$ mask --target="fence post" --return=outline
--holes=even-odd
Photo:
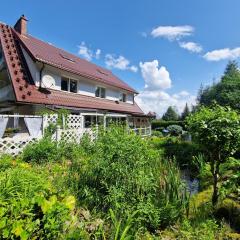
[[[56,140],[58,143],[61,139],[61,130],[59,125],[57,125],[56,130]]]

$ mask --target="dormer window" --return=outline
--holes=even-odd
[[[124,93],[120,93],[119,101],[124,102],[126,102],[126,94]]]
[[[61,82],[61,90],[66,91],[72,92],[73,93],[77,93],[77,81],[75,80],[64,77],[62,77]]]
[[[106,98],[106,89],[102,87],[97,87],[95,91],[95,96],[98,97],[102,98]]]

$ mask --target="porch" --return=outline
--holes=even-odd
[[[145,117],[134,117],[122,114],[110,113],[105,114],[101,113],[88,113],[72,114],[65,116],[67,117],[62,116],[61,123],[61,128],[59,125],[52,137],[53,140],[59,141],[63,140],[68,142],[73,141],[80,142],[83,135],[88,134],[92,138],[96,137],[94,129],[97,129],[101,126],[106,129],[111,123],[119,123],[125,125],[127,130],[143,137],[150,136],[151,134],[151,126],[149,120]],[[14,115],[0,115],[0,153],[6,153],[14,155],[21,153],[24,147],[28,144],[42,138],[46,129],[47,129],[50,124],[57,125],[59,122],[59,116],[55,114],[41,116],[31,115],[20,115],[16,114]]]

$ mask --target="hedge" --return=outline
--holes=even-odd
[[[183,127],[184,129],[185,125],[184,121],[169,121],[159,120],[155,120],[153,121],[152,122],[152,129],[155,130],[157,128],[161,128],[159,129],[163,128],[164,129],[171,125],[178,125]]]

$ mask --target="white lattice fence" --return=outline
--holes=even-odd
[[[23,149],[29,144],[34,142],[38,140],[35,138],[30,138],[30,137],[23,140],[18,140],[10,138],[8,138],[0,139],[0,153],[5,154],[9,154],[15,156],[21,153],[22,153]]]
[[[82,116],[78,115],[69,115],[68,117],[67,115],[66,124],[67,128],[72,129],[80,129],[82,126]]]
[[[91,129],[65,129],[67,130],[60,129],[58,128],[56,132],[55,136],[53,136],[53,140],[65,142],[70,142],[80,143],[83,136],[87,134],[91,139],[92,141],[95,137],[95,135]]]
[[[56,114],[51,114],[49,115],[44,115],[43,120],[43,128],[46,129],[49,125],[50,124],[56,124],[58,119],[58,115]]]

